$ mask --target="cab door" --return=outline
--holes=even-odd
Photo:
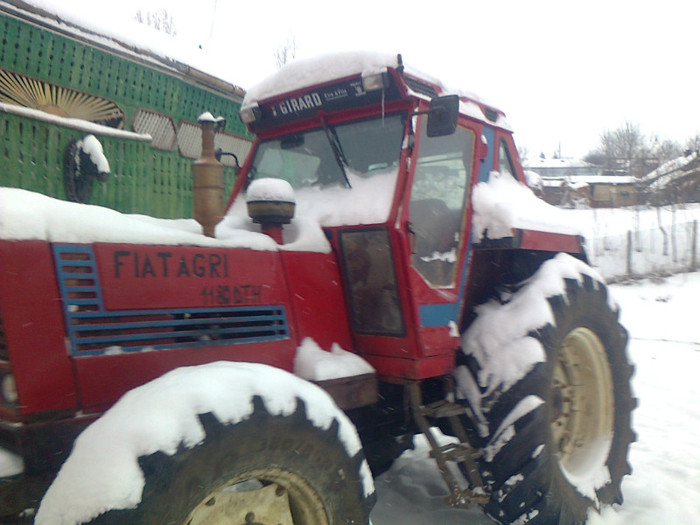
[[[345,280],[351,331],[355,349],[373,365],[384,380],[419,379],[443,375],[454,367],[454,353],[459,345],[457,322],[465,276],[469,227],[468,197],[474,162],[475,137],[479,136],[475,125],[460,125],[453,134],[437,137],[428,137],[426,127],[427,117],[418,117],[416,142],[409,162],[404,158],[401,165],[408,166],[405,186],[397,202],[397,214],[386,223],[341,229],[336,232]]]
[[[476,137],[481,136],[478,124],[467,121],[460,122],[454,134],[430,138],[426,131],[427,117],[423,116],[418,121],[418,134],[412,171],[412,180],[406,220],[412,238],[408,277],[413,298],[421,351],[424,356],[450,354],[459,346],[458,327],[459,312],[462,303],[468,253],[470,228],[469,197],[475,162]]]

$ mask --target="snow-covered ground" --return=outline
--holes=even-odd
[[[700,343],[697,308],[700,291],[700,273],[696,272],[655,281],[645,280],[626,285],[612,285],[611,290],[621,306],[621,320],[630,333],[629,355],[636,366],[633,387],[640,404],[634,413],[634,427],[639,439],[632,445],[630,457],[634,473],[623,480],[624,504],[590,516],[587,525],[700,525],[700,446],[697,439],[700,429]],[[375,482],[379,500],[372,514],[373,525],[485,525],[494,523],[477,508],[466,510],[451,509],[442,503],[447,492],[433,461],[427,458],[427,445],[418,439],[416,449],[405,453],[392,467]]]

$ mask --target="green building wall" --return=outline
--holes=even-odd
[[[182,122],[194,123],[204,110],[226,118],[225,132],[246,140],[252,139],[238,117],[242,90],[215,79],[204,79],[211,87],[204,86],[187,66],[175,62],[158,64],[155,57],[126,57],[58,33],[52,30],[0,12],[0,68],[56,85],[106,98],[116,103],[125,115],[125,130],[130,130],[136,111],[143,108],[171,117],[177,130]],[[100,141],[112,172],[104,183],[95,180],[89,202],[129,213],[139,213],[165,218],[191,217],[192,159],[181,155],[176,144],[171,151],[153,148],[150,143],[130,138],[113,137],[106,133],[90,131]],[[64,155],[70,142],[84,137],[87,132],[0,110],[0,185],[27,189],[61,199],[67,199],[64,181]],[[225,189],[230,194],[235,178],[233,167],[225,167]]]

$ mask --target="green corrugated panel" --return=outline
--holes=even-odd
[[[191,172],[192,161],[181,157],[175,152],[153,151],[147,143],[120,140],[109,137],[99,137],[103,145],[105,154],[110,161],[112,173],[105,183],[96,183],[93,192],[91,202],[133,213],[139,213],[168,218],[192,217],[191,193],[192,189]],[[233,186],[234,176],[232,168],[225,168],[226,192],[230,192]],[[126,159],[138,159],[134,161]]]
[[[63,140],[63,129],[55,127],[47,127],[48,137],[46,151],[46,171],[48,179],[51,183],[49,190],[49,195],[54,195],[62,199],[66,198],[63,180],[63,171],[64,153],[61,147]]]
[[[19,123],[18,132],[19,148],[18,163],[21,173],[22,184],[24,188],[34,191],[43,191],[44,189],[37,186],[36,181],[30,160],[31,158],[31,140],[28,131],[34,123],[25,121]]]
[[[3,157],[2,161],[5,166],[2,171],[3,175],[3,183],[13,187],[20,187],[19,170],[10,169],[10,166],[15,166],[17,162],[19,144],[15,137],[13,132],[15,124],[13,117],[9,115],[0,114],[0,128],[2,131],[2,151]]]
[[[177,126],[183,119],[192,122],[205,110],[227,118],[226,131],[249,137],[237,114],[240,105],[228,98],[200,88],[162,71],[155,71],[144,65],[11,18],[0,16],[0,31],[3,44],[0,50],[0,67],[44,81],[105,97],[117,103],[125,114],[127,129],[131,124],[135,110],[144,107],[172,116]],[[191,192],[191,159],[181,157],[178,151],[165,151],[154,149],[148,143],[98,135],[113,171],[105,183],[95,182],[90,202],[114,208],[129,213],[141,213],[164,217],[190,217],[192,213]],[[25,188],[62,199],[66,198],[63,169],[65,151],[71,139],[79,140],[86,133],[11,114],[0,113],[0,129],[4,169],[0,181],[0,185]],[[231,191],[234,178],[232,168],[225,168],[225,185],[227,193]]]
[[[15,115],[2,113],[0,117],[0,126],[2,130],[3,158],[4,169],[3,170],[2,185],[27,189],[64,199],[66,197],[63,185],[63,150],[71,138],[79,138],[81,133],[71,130],[64,130],[36,121]],[[59,144],[62,139],[64,144]]]
[[[23,74],[108,98],[115,101],[126,114],[130,124],[135,110],[140,107],[147,107],[173,116],[176,121],[185,120],[194,121],[201,112],[210,111],[227,119],[226,131],[250,137],[238,117],[239,104],[226,97],[195,86],[170,74],[155,70],[127,59],[47,31],[19,20],[3,17],[6,43],[3,47],[2,66]]]

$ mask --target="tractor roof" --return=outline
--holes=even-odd
[[[399,72],[407,92],[416,97],[428,99],[449,93],[458,93],[461,101],[460,111],[471,117],[509,130],[504,113],[473,94],[467,94],[448,89],[437,79],[418,70],[404,64],[400,55],[368,52],[346,52],[326,55],[315,58],[294,61],[282,67],[279,71],[248,90],[242,104],[242,109],[264,104],[272,100],[287,97],[291,94],[298,94],[316,86],[330,85],[339,80],[355,77],[368,77],[392,70]]]

